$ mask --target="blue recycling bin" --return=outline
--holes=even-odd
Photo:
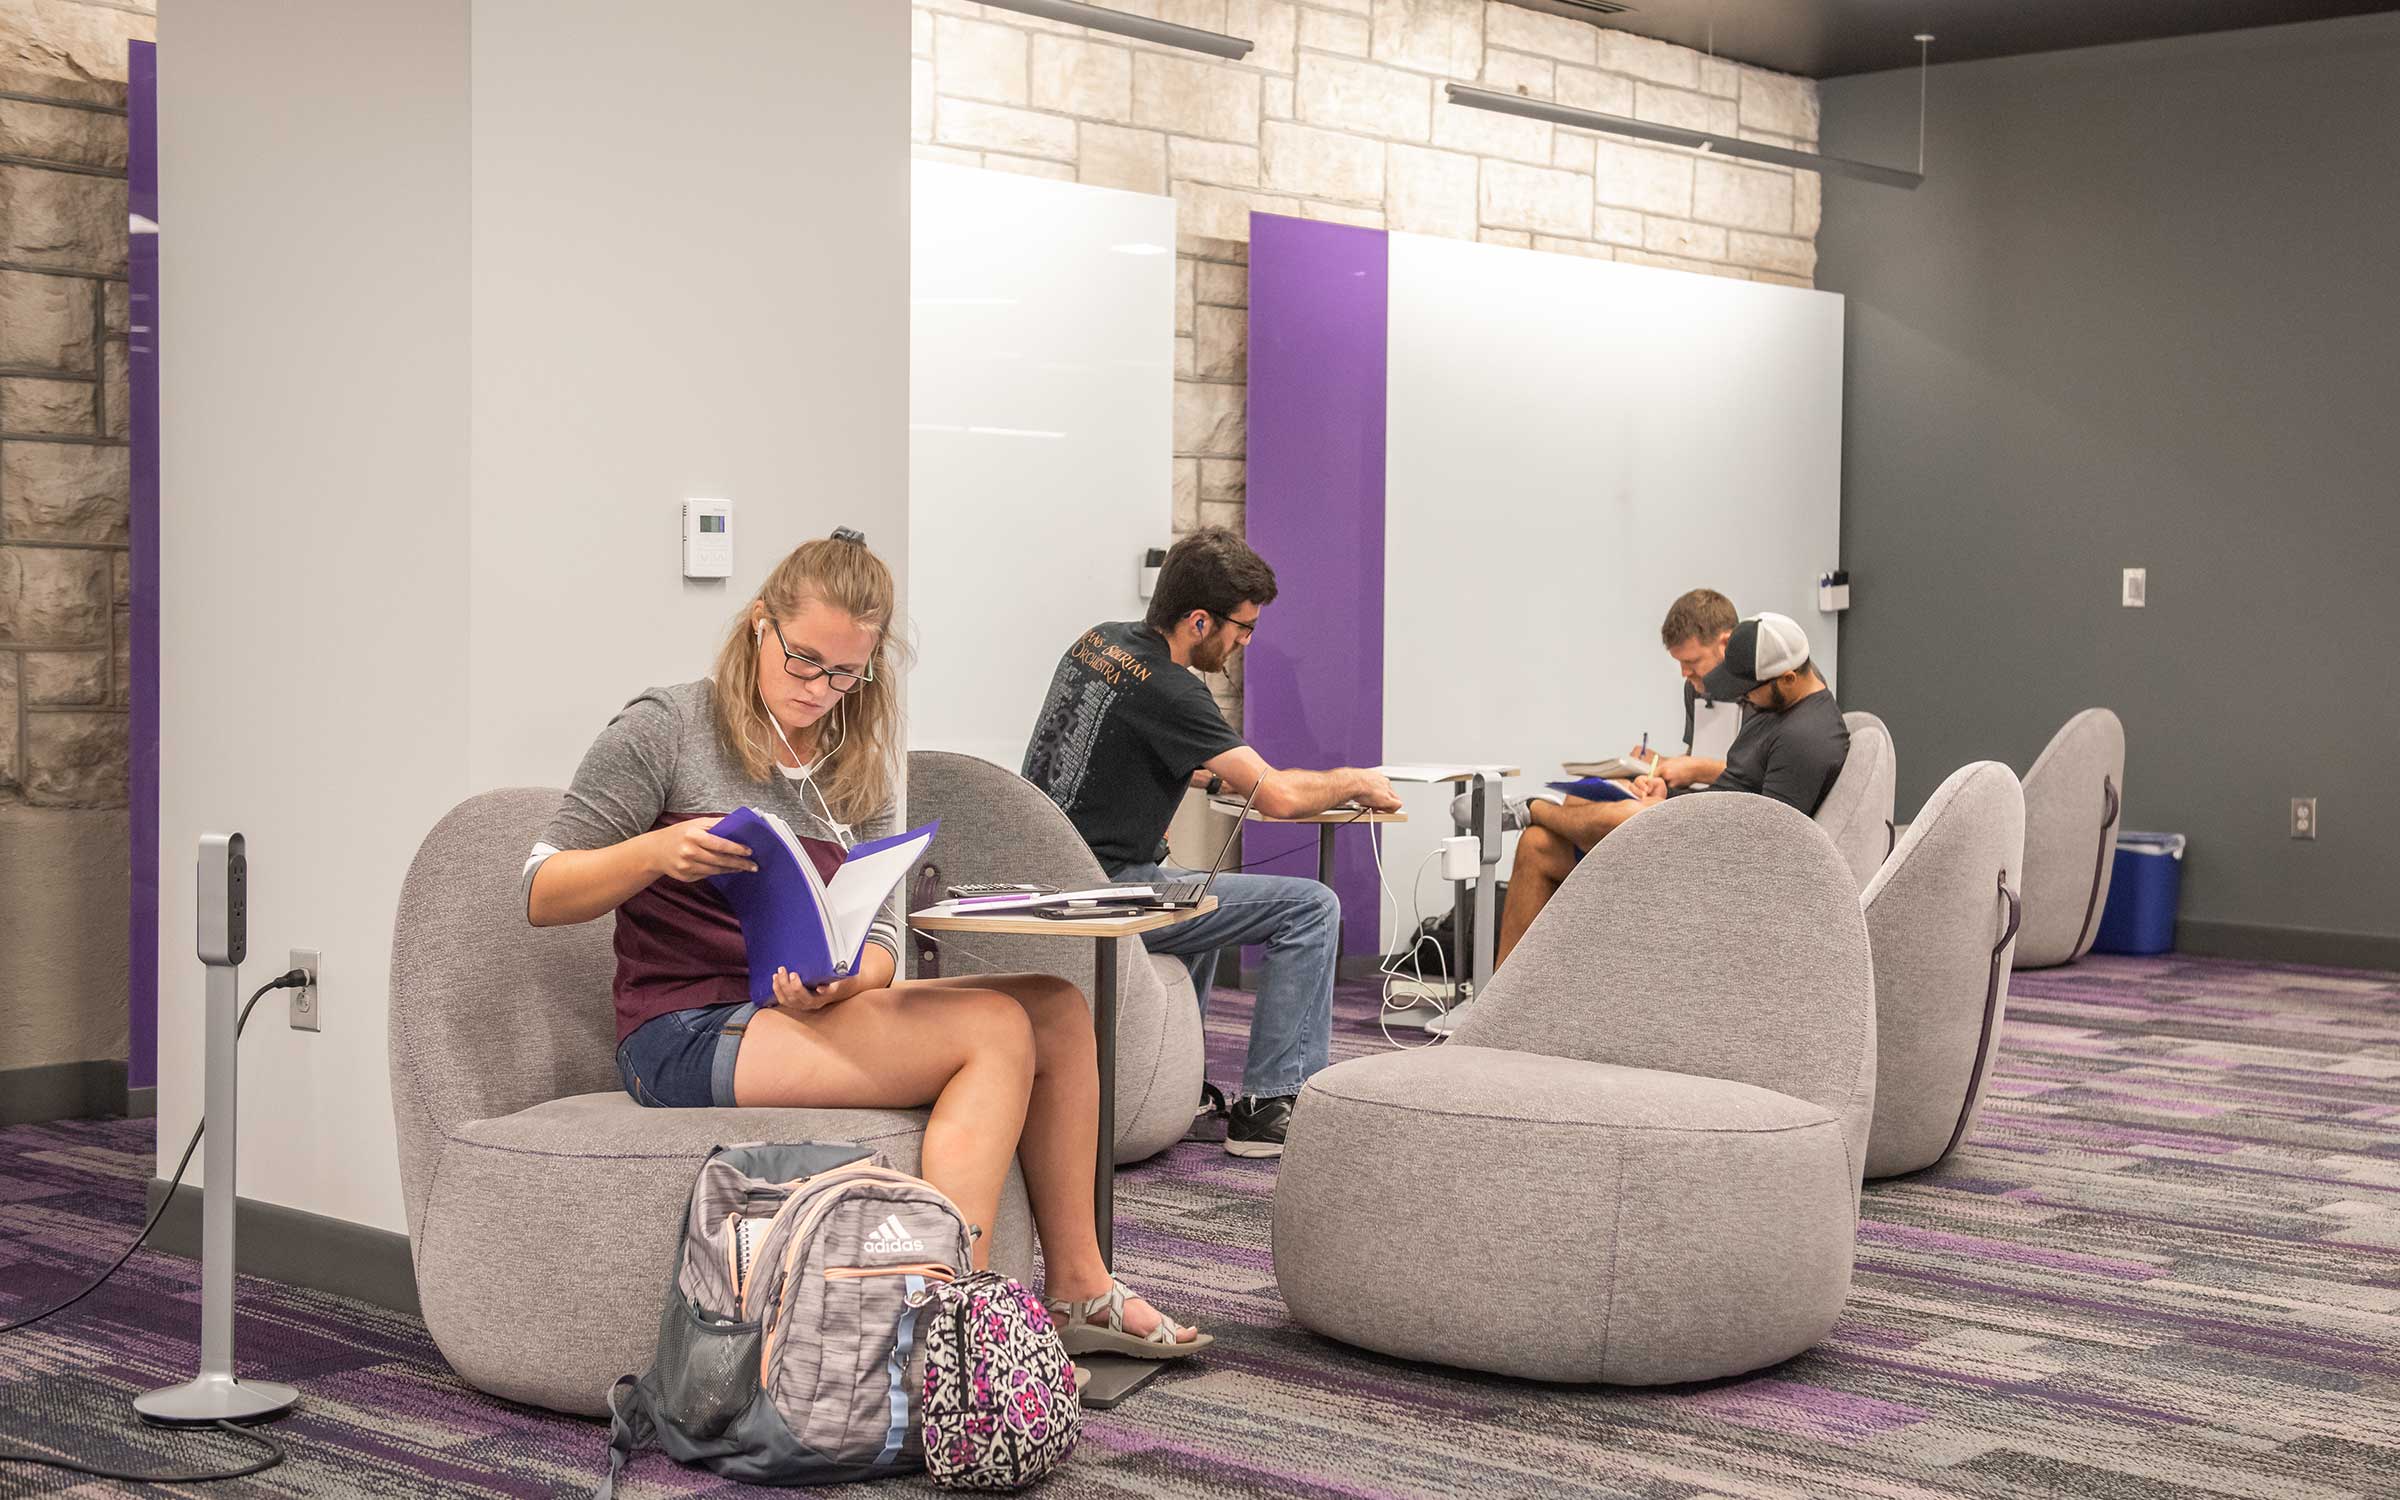
[[[2109,894],[2092,948],[2093,952],[2129,955],[2152,955],[2173,951],[2179,902],[2181,867],[2187,841],[2183,834],[2120,832],[2115,851]]]

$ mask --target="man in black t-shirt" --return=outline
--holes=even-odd
[[[1805,635],[1789,617],[1770,613],[1739,622],[1727,638],[1721,660],[1705,674],[1698,690],[1711,700],[1746,704],[1746,720],[1722,762],[1705,762],[1706,793],[1743,792],[1771,796],[1813,817],[1847,759],[1848,735],[1836,699],[1812,663]],[[1496,948],[1496,960],[1504,960],[1577,861],[1617,826],[1664,800],[1672,790],[1664,777],[1637,777],[1633,801],[1531,803],[1531,824],[1518,845]]]
[[[1114,881],[1148,882],[1187,878],[1193,873],[1167,865],[1166,830],[1188,787],[1255,797],[1254,807],[1273,817],[1299,817],[1351,802],[1376,810],[1397,810],[1399,801],[1382,775],[1358,768],[1310,771],[1273,768],[1228,725],[1196,672],[1221,671],[1248,642],[1276,588],[1272,569],[1231,530],[1209,527],[1178,542],[1166,557],[1145,620],[1096,625],[1066,649],[1025,751],[1023,774],[1062,807]],[[1340,935],[1340,901],[1314,879],[1224,872],[1214,881],[1215,913],[1144,935],[1150,951],[1183,957],[1205,1007],[1218,950],[1230,944],[1263,943],[1266,953],[1239,1097],[1230,1110],[1226,1151],[1244,1157],[1280,1156],[1294,1099],[1306,1078],[1328,1062],[1332,989]]]
[[[1849,734],[1834,694],[1814,667],[1805,637],[1797,623],[1782,615],[1765,614],[1737,626],[1720,665],[1707,675],[1703,690],[1715,698],[1741,697],[1752,709],[1709,789],[1768,795],[1813,818],[1846,762]]]

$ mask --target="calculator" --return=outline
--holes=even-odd
[[[952,899],[1005,895],[1031,895],[1054,894],[1059,888],[1051,885],[1036,883],[987,882],[954,884],[947,887],[947,894]]]

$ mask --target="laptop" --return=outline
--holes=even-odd
[[[1255,783],[1245,798],[1215,862],[1204,878],[1167,883],[1137,884],[1102,888],[1078,894],[1070,905],[1137,905],[1145,908],[1184,909],[1196,907],[1206,898],[1215,879],[1225,868],[1257,793],[1259,783]]]

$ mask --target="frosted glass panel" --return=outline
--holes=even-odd
[[[1560,760],[1620,753],[1648,730],[1653,746],[1680,742],[1680,682],[1657,633],[1670,601],[1696,585],[1725,591],[1745,615],[1773,609],[1799,621],[1835,686],[1835,618],[1816,611],[1814,579],[1838,557],[1843,303],[1838,295],[1395,233],[1390,241],[1384,754],[1396,760],[1510,761],[1533,783],[1557,775]],[[1385,862],[1404,908],[1410,873],[1450,826],[1442,795],[1406,791],[1413,822],[1392,828]],[[1450,888],[1427,876],[1421,885],[1427,912],[1445,908]]]
[[[961,750],[1015,769],[1058,657],[1078,632],[1101,620],[1138,618],[1137,566],[1144,550],[1170,540],[1174,234],[1172,199],[919,161],[913,170],[909,609],[920,655],[910,688],[910,747]]]

